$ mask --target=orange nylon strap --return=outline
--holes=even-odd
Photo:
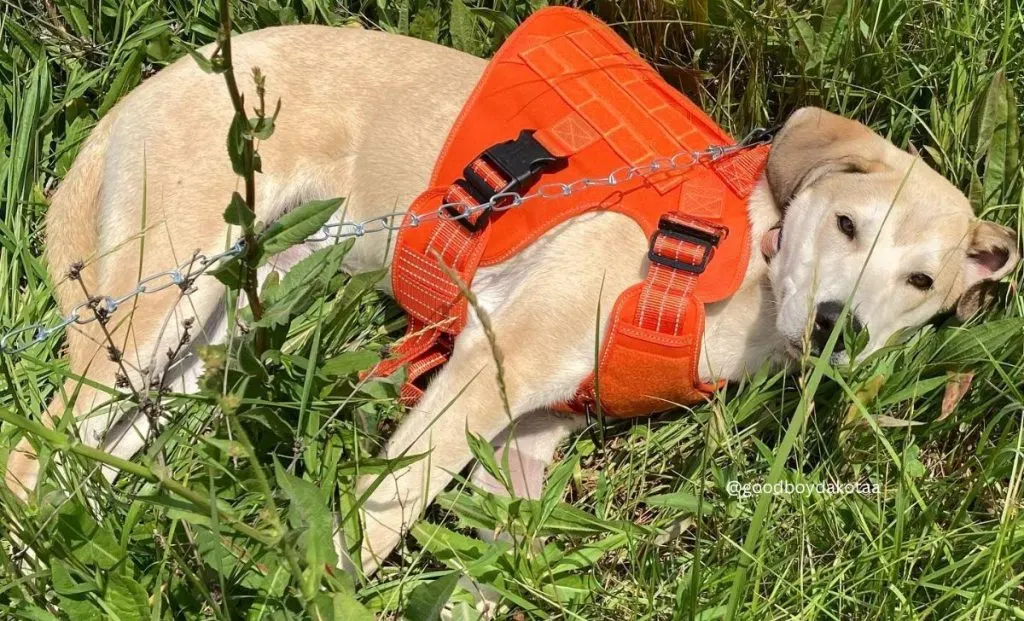
[[[467,183],[460,179],[448,187],[442,198],[431,192],[418,198],[410,212],[419,213],[424,210],[416,208],[421,204],[437,206],[439,197],[444,204],[463,204],[461,212],[456,207],[439,218],[422,251],[407,244],[397,247],[392,266],[393,272],[400,277],[395,279],[395,296],[408,314],[407,335],[391,348],[391,357],[381,362],[372,374],[379,377],[387,377],[408,363],[406,379],[399,396],[407,404],[415,403],[422,395],[423,389],[415,384],[417,380],[447,362],[451,352],[454,334],[462,330],[465,320],[465,303],[457,286],[441,267],[442,263],[455,271],[463,282],[470,282],[476,270],[485,237],[484,231],[474,230],[488,215],[486,210],[463,216],[467,211],[486,202],[485,197],[478,198]],[[477,159],[469,165],[495,192],[501,191],[508,183],[488,162]]]
[[[653,234],[649,256],[651,264],[645,279],[634,322],[642,328],[676,336],[682,333],[682,319],[690,296],[698,277],[712,257],[719,241],[726,236],[729,230],[689,218],[677,212],[663,215],[659,224],[659,230]]]
[[[700,347],[699,337],[703,330],[703,304],[692,295],[698,279],[713,256],[718,243],[729,234],[726,228],[677,212],[662,215],[658,229],[652,236],[648,255],[650,265],[644,281],[623,293],[610,315],[611,327],[603,345],[597,373],[598,387],[593,374],[582,383],[575,398],[565,406],[575,412],[593,411],[598,401],[607,415],[616,417],[633,416],[668,409],[674,404],[687,404],[704,399],[716,386],[702,384],[697,378],[697,365]]]
[[[500,192],[523,190],[542,169],[559,162],[531,132],[522,132],[518,139],[496,145],[470,163],[464,171],[464,176],[443,190],[429,190],[417,198],[402,225],[411,226],[415,218],[421,218],[442,206],[438,220],[417,225],[417,231],[402,231],[407,234],[396,247],[391,269],[395,298],[408,314],[407,335],[391,348],[390,357],[377,365],[368,375],[385,378],[407,364],[405,382],[400,391],[400,398],[407,405],[414,404],[423,394],[423,384],[429,373],[446,363],[451,353],[455,336],[464,328],[467,317],[467,303],[453,279],[440,265],[448,266],[468,287],[476,272],[489,235],[488,222],[493,215],[491,209],[477,210]],[[500,209],[513,199],[500,199],[495,206]]]

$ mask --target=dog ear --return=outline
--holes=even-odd
[[[805,107],[791,115],[773,142],[766,168],[767,179],[777,204],[782,211],[796,195],[826,176],[835,173],[868,173],[882,171],[886,166],[887,142],[862,124],[817,108]]]
[[[978,220],[973,226],[969,246],[967,250],[964,269],[964,277],[965,289],[957,303],[956,314],[961,319],[967,319],[993,299],[993,284],[1016,268],[1019,258],[1016,231],[1007,227],[987,221]]]

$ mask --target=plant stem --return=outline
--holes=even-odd
[[[248,128],[248,118],[245,111],[244,101],[234,74],[231,43],[231,13],[229,0],[219,0],[219,9],[220,31],[218,35],[219,52],[223,63],[222,69],[235,113],[235,120]],[[245,269],[243,288],[246,294],[254,320],[258,322],[263,316],[263,308],[258,292],[257,272],[258,242],[254,227],[249,223],[242,226],[246,252],[242,258]],[[254,216],[256,212],[255,201],[255,148],[251,135],[243,135],[243,149],[242,154],[245,190],[245,203]],[[267,346],[267,332],[265,328],[257,327],[254,337],[254,348],[257,356],[261,356]]]
[[[265,509],[275,531],[280,534],[278,548],[287,561],[304,601],[310,613],[316,613],[312,606],[312,601],[316,594],[316,588],[304,580],[300,563],[291,543],[286,536],[288,527],[282,520],[274,500],[274,495],[262,466],[257,458],[255,450],[245,430],[234,414],[225,412],[236,437],[236,441],[243,449],[255,475],[256,482],[264,496]]]

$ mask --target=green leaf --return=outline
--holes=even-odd
[[[513,547],[510,541],[499,540],[489,543],[461,534],[441,526],[422,521],[415,524],[410,532],[422,547],[450,568],[464,570],[468,575],[479,578],[494,572],[500,565],[499,559]]]
[[[838,55],[844,44],[850,40],[850,33],[849,21],[852,4],[849,0],[825,0],[820,24],[817,30],[817,39],[822,61],[832,65],[838,60]]]
[[[186,44],[186,50],[188,54],[196,63],[199,68],[205,73],[209,74],[215,71],[212,61],[204,56],[195,49]]]
[[[61,595],[79,595],[79,594],[97,590],[96,585],[82,584],[76,583],[72,577],[68,568],[64,561],[57,559],[53,561],[51,569],[51,579],[55,592]]]
[[[343,591],[338,593],[320,593],[314,600],[314,605],[318,614],[318,621],[373,621],[373,614],[349,593]]]
[[[440,14],[436,6],[428,5],[417,11],[409,27],[409,36],[436,43],[439,38],[440,26]]]
[[[166,29],[163,33],[152,38],[146,45],[146,54],[149,59],[158,62],[165,62],[170,59],[171,53],[170,30]]]
[[[201,558],[219,575],[230,575],[233,571],[237,564],[236,558],[226,547],[221,538],[210,529],[200,527],[195,529],[194,536],[196,550]]]
[[[472,13],[462,0],[452,0],[449,30],[451,35],[453,47],[461,51],[473,54],[479,54],[482,50],[478,35],[477,17]]]
[[[449,616],[445,617],[450,621],[480,621],[482,617],[481,613],[477,610],[470,603],[464,602],[458,602],[452,609]]]
[[[197,527],[194,532],[196,550],[205,563],[219,575],[233,575],[246,587],[260,589],[267,587],[274,588],[268,582],[268,576],[276,576],[281,569],[281,564],[277,558],[275,549],[261,552],[247,549],[233,542],[231,537],[217,534],[209,528]]]
[[[342,353],[325,361],[321,366],[321,373],[328,377],[347,377],[370,368],[381,359],[375,352],[367,350],[357,350]]]
[[[274,291],[280,284],[280,272],[276,271],[270,271],[264,278],[260,292],[261,298],[268,298],[273,297]]]
[[[998,356],[1000,351],[1009,345],[1019,346],[1024,336],[1024,329],[1019,318],[1009,318],[988,322],[968,328],[959,328],[952,330],[946,341],[941,344],[935,355],[935,365],[943,369],[960,369],[970,364],[987,363],[992,355]]]
[[[912,445],[906,448],[903,466],[907,475],[912,478],[921,478],[927,473],[926,468],[920,460],[920,447],[916,445]]]
[[[339,273],[343,260],[355,241],[350,239],[343,243],[320,249],[293,266],[276,285],[267,289],[263,300],[265,315],[256,325],[270,327],[287,324],[310,308],[314,302],[326,295],[328,286],[333,278]]]
[[[249,208],[242,196],[237,192],[233,192],[231,200],[223,214],[224,220],[226,223],[246,228],[251,227],[255,219],[255,215]]]
[[[212,527],[212,521],[208,513],[199,513],[194,505],[162,491],[140,495],[138,499],[147,503],[167,508],[167,515],[171,518],[185,521],[196,525]],[[218,503],[223,511],[231,511],[226,502],[220,501]],[[232,532],[222,523],[221,528],[228,532]]]
[[[541,512],[534,514],[534,520],[530,524],[532,532],[536,532],[546,521],[551,514],[556,510],[565,494],[569,482],[574,472],[579,468],[580,455],[574,455],[557,465],[551,472],[546,479],[539,503]]]
[[[230,125],[227,140],[227,148],[233,171],[238,175],[243,177],[252,171],[252,163],[247,161],[246,154],[249,144],[246,135],[248,128],[248,121],[243,115],[235,114]]]
[[[423,521],[419,521],[411,528],[410,533],[423,548],[436,555],[443,555],[446,559],[457,559],[463,562],[470,562],[478,558],[486,553],[490,545],[480,540],[456,532],[442,526]]]
[[[493,446],[481,436],[473,433],[469,430],[467,425],[465,433],[467,442],[474,457],[481,467],[504,487],[510,495],[514,495],[513,488],[505,469],[498,464]]]
[[[73,597],[58,595],[59,609],[70,619],[74,621],[105,621],[106,616],[101,608],[84,597]]]
[[[943,387],[949,382],[949,378],[945,375],[926,379],[914,380],[907,386],[880,400],[877,405],[880,408],[904,401],[921,397],[931,392]]]
[[[14,133],[10,146],[10,154],[5,167],[5,174],[1,176],[13,181],[13,187],[7,187],[7,199],[26,198],[30,195],[36,173],[33,169],[35,158],[35,147],[43,131],[38,124],[41,116],[51,96],[51,78],[46,61],[35,64],[28,82],[28,86],[22,94],[16,118],[21,119],[12,129]],[[12,20],[6,20],[4,24],[8,29],[12,26]]]
[[[120,621],[144,621],[150,617],[150,610],[147,592],[137,581],[130,577],[119,573],[112,573],[108,578],[106,589],[104,596],[104,601],[112,614]]]
[[[630,542],[629,536],[622,534],[614,534],[594,542],[585,544],[573,550],[554,563],[550,571],[552,576],[567,574],[577,575],[591,567],[606,554],[611,551],[627,546]]]
[[[971,143],[974,149],[975,166],[971,181],[970,196],[975,211],[979,213],[987,207],[1008,200],[1019,164],[1019,147],[1020,137],[1017,116],[1016,101],[1012,86],[1000,70],[993,77],[987,89],[981,95],[976,103],[971,129]],[[980,175],[978,170],[984,161],[984,175]]]
[[[511,504],[516,503],[519,515],[528,521],[533,515],[544,512],[538,501],[525,499],[513,500],[507,497],[486,493],[471,494],[446,492],[439,495],[436,501],[441,508],[452,511],[458,516],[464,525],[475,528],[494,530],[498,527],[499,518],[506,519]],[[599,535],[609,533],[628,533],[638,536],[651,531],[647,527],[624,521],[601,519],[576,507],[563,503],[558,503],[543,523],[537,534],[542,535],[560,535],[583,536]]]
[[[1020,138],[1017,117],[1018,111],[1013,89],[1001,70],[993,79],[986,107],[992,110],[995,121],[989,146],[987,151],[983,187],[987,205],[1000,204],[1010,199],[1014,177],[1018,172]]]
[[[334,522],[329,508],[330,504],[323,490],[313,483],[297,477],[289,473],[275,460],[274,464],[276,480],[290,502],[287,514],[289,522],[295,528],[303,531],[299,541],[306,551],[306,558],[309,566],[315,573],[317,585],[325,564],[336,566],[338,562],[333,540]]]
[[[89,598],[88,594],[99,590],[97,585],[88,583],[76,583],[65,563],[58,559],[53,559],[51,569],[51,578],[54,589],[58,596],[61,610],[74,620],[99,621],[103,618],[102,611]]]
[[[276,121],[281,109],[281,100],[279,99],[272,115],[268,117],[254,117],[249,120],[250,129],[248,134],[254,139],[264,141],[269,139],[274,134]]]
[[[343,204],[344,198],[310,201],[292,210],[270,225],[261,237],[260,242],[263,258],[272,256],[295,245],[302,243],[309,237],[318,231]]]
[[[803,71],[809,71],[819,64],[821,58],[816,33],[811,25],[806,19],[791,8],[786,9],[788,19],[790,44],[793,54],[801,62]]]
[[[265,385],[270,379],[262,363],[255,354],[252,343],[244,340],[239,349],[238,359],[241,370],[247,375],[254,378]]]
[[[245,277],[245,272],[241,261],[237,256],[222,262],[207,273],[213,276],[228,288],[234,290],[240,289]]]
[[[266,428],[269,432],[282,441],[292,441],[294,437],[294,431],[290,425],[284,420],[276,410],[266,407],[256,407],[240,414],[240,418],[253,424],[258,424]]]
[[[69,23],[72,27],[75,33],[81,37],[89,37],[92,33],[91,22],[87,14],[81,7],[62,3],[57,5],[62,15]]]
[[[541,505],[546,509],[554,506],[558,504],[564,496],[569,481],[572,475],[579,463],[579,455],[573,455],[572,457],[561,462],[548,476],[540,499]]]
[[[408,455],[391,459],[379,458],[362,459],[357,462],[339,464],[337,468],[338,475],[345,476],[351,476],[371,474],[393,473],[418,461],[427,456],[430,452],[425,452],[412,455]]]
[[[143,49],[136,49],[120,67],[98,110],[98,115],[102,117],[129,91],[141,81],[141,71],[144,54]]]
[[[86,564],[94,564],[103,569],[112,569],[121,559],[123,554],[113,533],[88,515],[84,506],[77,504],[68,504],[62,511],[57,520],[57,529],[63,536],[64,544],[70,546],[75,558]]]
[[[28,605],[17,609],[19,621],[58,621],[58,617],[55,616],[47,611],[32,605]]]
[[[518,25],[515,19],[507,13],[502,11],[483,7],[476,7],[471,9],[472,13],[488,23],[494,27],[497,35],[502,38],[506,37],[512,33]]]
[[[462,574],[458,572],[451,572],[445,576],[428,583],[423,584],[415,588],[410,595],[404,616],[410,621],[436,621],[440,619],[442,610],[454,591]]]
[[[677,509],[691,513],[696,513],[698,509],[699,499],[691,493],[680,491],[672,493],[648,496],[644,501],[648,506],[663,507]]]

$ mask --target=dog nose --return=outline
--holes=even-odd
[[[812,354],[819,355],[824,348],[831,334],[834,330],[844,307],[844,303],[839,301],[827,301],[817,304],[814,323],[811,333]],[[848,317],[854,333],[860,332],[863,327],[860,321],[851,313]],[[845,350],[844,340],[840,334],[832,353],[839,353]]]

